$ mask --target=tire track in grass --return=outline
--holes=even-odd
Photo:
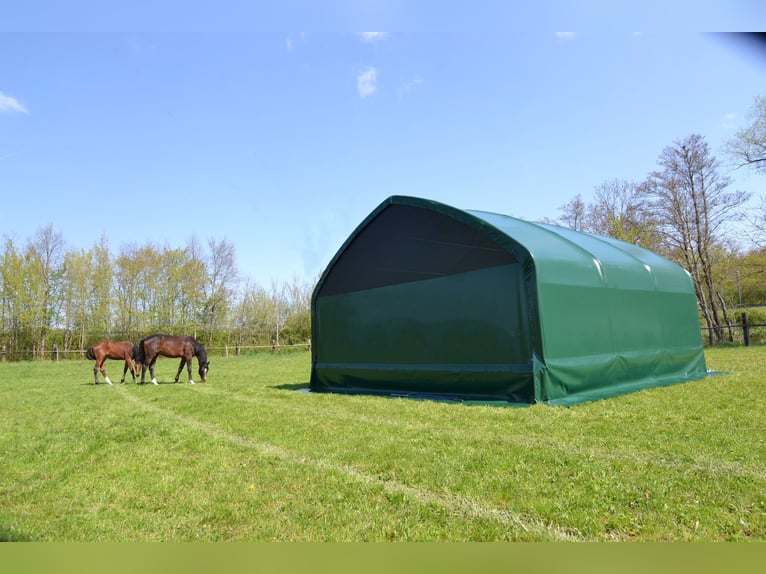
[[[608,460],[632,463],[663,468],[699,471],[714,475],[736,476],[746,478],[763,479],[766,474],[762,469],[736,463],[718,463],[699,459],[689,462],[674,460],[657,456],[649,451],[642,455],[636,452],[624,453],[573,444],[546,443],[538,439],[531,439],[518,435],[505,435],[493,439],[517,446],[535,448],[547,448],[567,453]],[[432,423],[403,423],[398,420],[391,420],[378,417],[370,417],[359,413],[337,412],[330,413],[324,412],[323,416],[335,419],[389,427],[411,431],[435,431]],[[194,391],[213,396],[220,396],[237,401],[260,405],[271,400],[267,397],[248,397],[208,387],[197,387]],[[280,408],[300,413],[305,410],[301,407],[292,407],[280,402]],[[449,428],[439,427],[436,432],[449,434]]]
[[[301,455],[270,443],[255,441],[227,431],[213,424],[190,418],[141,400],[120,387],[115,388],[126,399],[140,408],[198,430],[212,437],[222,439],[238,446],[256,451],[264,455],[271,456],[287,463],[307,466],[323,472],[329,471],[341,474],[361,484],[380,487],[387,493],[403,495],[423,505],[436,505],[455,515],[461,515],[471,519],[492,520],[511,527],[515,527],[534,538],[552,541],[569,541],[582,540],[577,535],[558,526],[545,524],[540,520],[528,517],[497,507],[485,505],[465,497],[445,495],[407,485],[397,481],[385,480],[366,474],[351,466],[336,464],[324,459]]]

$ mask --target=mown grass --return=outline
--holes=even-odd
[[[309,383],[309,354],[304,352],[213,359],[207,384],[172,384],[177,362],[161,358],[156,369],[161,385],[93,385],[92,363],[83,361],[0,363],[0,540],[79,541],[400,541],[578,540],[703,541],[766,539],[766,347],[708,349],[708,367],[728,374],[568,408],[539,405],[520,409],[383,398],[298,392]],[[116,375],[122,366],[109,361],[107,371]]]

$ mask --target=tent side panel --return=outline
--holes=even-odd
[[[573,405],[588,401],[613,397],[638,391],[644,389],[671,385],[705,378],[707,373],[704,357],[697,346],[686,348],[677,347],[668,351],[657,350],[653,353],[645,352],[634,354],[626,353],[549,361],[542,374],[542,386],[548,398],[544,402],[553,405]]]
[[[696,313],[696,301],[693,294],[685,293],[601,288],[565,287],[545,285],[545,363],[541,400],[556,404],[568,404],[622,394],[644,388],[703,378],[707,373]]]
[[[495,400],[529,401],[532,397],[532,349],[524,274],[521,264],[510,264],[445,277],[317,298],[315,302],[315,356],[311,384],[313,390],[388,392],[414,392],[434,394],[458,394],[468,397]]]

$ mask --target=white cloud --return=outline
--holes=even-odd
[[[424,79],[417,77],[412,80],[406,83],[400,87],[398,91],[399,99],[401,100],[424,84]]]
[[[361,38],[363,41],[373,43],[371,42],[376,42],[384,39],[388,36],[388,32],[360,32],[356,35]]]
[[[304,43],[308,40],[309,34],[305,32],[301,32],[296,34],[291,34],[285,37],[285,47],[287,51],[292,51],[298,48],[298,45]]]
[[[556,32],[555,34],[557,38],[564,39],[572,39],[576,36],[574,32]]]
[[[737,114],[733,113],[726,113],[722,119],[721,127],[729,129],[736,127],[736,122],[738,118]]]
[[[368,67],[357,76],[357,89],[360,97],[364,98],[369,96],[376,92],[377,73],[376,69],[373,67]]]
[[[25,106],[21,104],[18,100],[10,96],[5,95],[4,93],[0,92],[0,112],[21,113],[25,114],[29,113]]]

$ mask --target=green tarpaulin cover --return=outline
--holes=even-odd
[[[312,391],[408,395],[515,404],[572,404],[705,377],[706,370],[694,291],[689,275],[681,267],[652,252],[618,240],[486,212],[460,210],[441,203],[413,197],[394,196],[385,200],[354,230],[323,273],[312,296]]]

